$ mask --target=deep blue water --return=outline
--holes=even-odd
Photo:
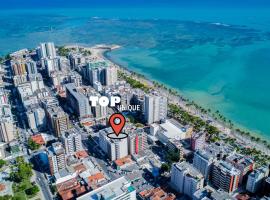
[[[61,8],[63,1],[56,1],[52,9],[51,1],[42,1],[42,3],[30,4],[31,0],[26,2],[23,10],[17,0],[11,0],[11,4],[2,4],[0,12],[0,55],[26,47],[33,48],[43,41],[53,41],[58,45],[76,43],[90,45],[99,43],[120,44],[123,48],[109,54],[114,60],[150,77],[166,84],[181,91],[183,95],[206,107],[220,110],[226,117],[231,119],[241,126],[270,138],[270,30],[269,1],[244,1],[239,1],[235,4],[230,1],[206,1],[202,4],[195,0],[190,2],[198,2],[195,6],[183,1],[178,2],[176,6],[172,7],[173,1],[166,4],[162,1],[152,1],[145,5],[140,1],[132,5],[118,1],[116,5],[109,1],[104,7],[96,1],[89,7],[89,1],[78,0],[77,8],[69,8],[74,5],[69,1],[65,4],[66,8]],[[8,9],[13,2],[13,10]]]

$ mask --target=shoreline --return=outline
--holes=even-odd
[[[114,50],[122,47],[119,45],[113,44],[111,45],[103,44],[92,46],[83,45],[68,44],[62,46],[67,49],[76,48],[80,48],[91,51],[92,55],[91,56],[94,60],[99,61],[108,61],[119,69],[123,72],[129,75],[133,75],[136,80],[141,82],[150,87],[157,89],[157,84],[159,85],[158,89],[162,90],[163,96],[164,94],[168,98],[169,102],[178,106],[191,115],[199,117],[203,116],[203,120],[210,119],[215,122],[212,125],[216,127],[223,133],[231,137],[236,139],[242,143],[249,147],[254,147],[266,153],[270,154],[270,139],[264,137],[264,136],[241,125],[234,124],[233,128],[229,127],[229,125],[224,122],[214,119],[214,112],[212,111],[209,113],[203,113],[195,106],[199,106],[200,109],[205,109],[194,102],[181,95],[181,91],[166,84],[158,80],[153,80],[142,74],[138,72],[131,70],[127,67],[122,64],[117,62],[107,54]],[[187,104],[192,104],[193,107],[187,106]],[[243,133],[250,133],[248,134],[241,134]]]
[[[236,139],[240,143],[244,145],[248,148],[254,148],[263,152],[263,153],[270,154],[270,140],[267,138],[265,138],[260,135],[253,132],[247,132],[243,131],[241,127],[234,126],[235,124],[229,120],[225,122],[220,120],[223,118],[217,119],[214,118],[215,113],[213,111],[204,113],[202,113],[202,110],[208,111],[197,104],[193,101],[187,99],[181,95],[181,91],[166,85],[157,80],[152,80],[144,75],[129,69],[125,66],[113,60],[113,59],[107,54],[114,50],[122,47],[114,44],[112,45],[101,44],[101,45],[90,46],[74,45],[64,45],[66,49],[77,47],[92,51],[91,57],[96,61],[105,61],[109,62],[120,70],[124,73],[128,75],[133,75],[132,78],[146,85],[151,88],[158,89],[162,95],[168,98],[168,103],[178,106],[186,112],[195,117],[199,117],[204,121],[210,120],[212,122],[209,124],[215,127],[224,135],[230,138]],[[228,121],[233,125],[231,128],[228,124]],[[218,114],[224,118],[220,113]]]
[[[153,87],[155,82],[160,83],[163,85],[162,91],[168,93],[168,90],[172,90],[176,92],[175,94],[167,96],[169,101],[170,102],[179,106],[189,113],[193,115],[193,116],[197,116],[201,115],[205,118],[213,119],[210,113],[205,114],[201,113],[198,109],[191,108],[187,106],[187,102],[180,99],[186,99],[181,94],[179,90],[171,87],[157,80],[153,80],[149,78],[144,75],[129,69],[124,65],[119,63],[113,60],[108,54],[115,49],[108,49],[99,53],[101,58],[110,62],[114,65],[118,67],[125,72],[129,74],[136,74],[135,80],[142,81]],[[224,133],[230,137],[234,138],[243,143],[249,147],[254,147],[264,152],[270,154],[270,149],[262,142],[265,141],[270,142],[270,139],[262,135],[243,126],[234,123],[235,127],[231,128],[225,123],[218,120],[213,120],[213,126],[217,127],[222,133]],[[238,130],[250,132],[250,135],[244,136]],[[259,141],[252,141],[252,137],[261,139]],[[117,48],[121,48],[120,46]]]

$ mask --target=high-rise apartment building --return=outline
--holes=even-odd
[[[220,161],[218,161],[214,162],[213,167],[211,174],[211,181],[214,187],[218,188],[216,189],[221,189],[229,193],[231,193],[235,191],[238,188],[240,175],[240,171],[237,169],[231,164],[222,160]]]
[[[59,71],[61,68],[61,61],[59,57],[55,57],[57,58],[45,58],[42,60],[42,64],[46,71],[47,76],[51,77],[52,72],[57,71]]]
[[[14,121],[10,118],[1,118],[0,121],[0,141],[3,142],[9,143],[10,142],[15,139],[15,128],[13,122]]]
[[[211,154],[210,153],[203,150],[197,150],[194,154],[193,162],[193,166],[203,175],[205,180],[207,181],[209,180],[209,176],[212,168],[215,157]]]
[[[69,104],[78,117],[83,118],[88,117],[92,114],[90,105],[89,100],[86,96],[78,91],[74,83],[70,83],[65,85],[66,87],[66,97]]]
[[[78,133],[73,129],[72,130],[66,131],[66,132],[62,134],[62,142],[63,142],[66,154],[72,154],[79,151],[83,150],[82,139],[80,134]]]
[[[90,85],[92,85],[93,86],[95,82],[99,82],[103,85],[105,85],[106,78],[105,77],[105,68],[107,67],[107,63],[103,62],[96,62],[92,63],[93,62],[86,64],[85,72],[85,76],[84,78],[89,81]]]
[[[59,142],[55,142],[57,143],[53,143],[51,147],[49,148],[48,152],[48,156],[50,171],[52,175],[58,172],[66,167],[65,152],[63,147],[61,143]]]
[[[61,107],[57,106],[58,107],[49,107],[47,110],[47,115],[49,116],[51,128],[53,131],[55,136],[57,137],[61,137],[61,134],[68,130],[69,128],[69,118],[67,113],[65,113]]]
[[[11,110],[11,106],[8,104],[0,104],[0,142],[3,142],[8,143],[14,140],[15,138],[15,128],[13,119]]]
[[[145,97],[145,101],[144,106],[145,106],[144,110],[145,114],[145,120],[147,124],[151,124],[155,122],[158,122],[162,120],[165,120],[167,116],[167,98],[165,97],[153,95],[146,95]]]
[[[193,194],[198,190],[202,188],[203,188],[204,179],[202,174],[195,168],[190,164],[184,161],[184,162],[177,163],[173,164],[171,171],[171,183],[173,187],[177,192],[182,193],[192,198]]]
[[[56,57],[56,53],[55,46],[53,42],[50,42],[46,43],[41,43],[39,47],[38,48],[38,54],[40,59],[45,58],[54,58]]]
[[[112,139],[108,137],[107,138],[107,134],[114,134],[111,128],[107,128],[100,131],[99,132],[99,144],[101,148],[108,156],[112,161],[122,158],[128,155],[128,142],[127,138],[121,139]]]
[[[13,75],[14,76],[23,75],[27,74],[25,61],[21,59],[16,59],[18,60],[11,60],[11,67]]]
[[[85,64],[85,60],[86,61],[84,56],[80,53],[71,53],[69,56],[70,65],[72,69],[75,69],[78,65]]]
[[[100,106],[98,103],[98,105],[91,107],[91,111],[95,119],[96,118],[97,120],[106,118],[108,113],[108,108],[105,106]]]
[[[34,74],[38,73],[37,68],[36,62],[32,60],[28,60],[26,63],[26,70],[28,74]]]
[[[246,190],[252,193],[256,193],[261,187],[263,184],[264,179],[269,175],[269,168],[266,166],[262,167],[261,167],[255,170],[248,175],[248,178],[246,186]]]
[[[39,73],[35,73],[37,74],[29,74],[28,76],[28,80],[31,85],[31,88],[33,92],[38,91],[36,90],[41,90],[45,88],[42,75]]]
[[[116,67],[112,66],[107,66],[109,67],[105,68],[105,85],[108,86],[112,85],[116,83],[118,78],[118,72]]]
[[[29,109],[26,113],[27,118],[28,122],[29,128],[33,130],[39,130],[41,131],[46,129],[47,125],[47,120],[45,112],[41,107],[36,107],[32,109]]]
[[[137,154],[142,151],[146,149],[147,145],[147,136],[143,129],[136,129],[132,131],[132,132],[128,134],[128,138],[129,154]]]
[[[264,181],[262,189],[262,194],[266,196],[270,196],[270,177],[267,177]]]
[[[68,83],[74,83],[76,87],[78,87],[82,85],[82,79],[81,75],[77,72],[75,71],[73,71],[69,73],[67,77],[68,81],[67,79]]]
[[[254,170],[255,164],[254,160],[253,160],[247,156],[240,154],[239,154],[236,153],[229,156],[227,156],[226,161],[230,163],[237,169],[240,171],[239,184],[243,184],[242,183],[247,181],[247,177],[250,172]]]
[[[88,76],[90,84],[91,85],[93,86],[95,82],[99,82],[101,78],[100,76],[101,71],[100,70],[102,69],[96,68],[93,68],[89,69],[89,73],[88,71],[89,75]]]

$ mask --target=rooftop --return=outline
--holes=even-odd
[[[58,142],[54,142],[56,143],[53,143],[50,149],[52,152],[58,155],[59,154],[64,154],[64,149],[62,145],[62,143]]]
[[[244,155],[238,154],[233,154],[229,156],[228,155],[227,160],[230,162],[235,165],[239,166],[241,165],[245,167],[249,166],[255,163],[254,162],[251,158],[250,158]]]
[[[172,200],[176,199],[176,196],[173,194],[169,193],[169,194],[164,191],[164,190],[159,187],[158,188],[148,189],[150,190],[145,190],[139,193],[139,196],[144,199],[159,200]]]
[[[82,151],[77,151],[75,154],[76,158],[80,159],[87,158],[89,156],[86,150],[80,150]]]
[[[128,164],[131,164],[132,162],[131,156],[127,156],[123,158],[121,158],[119,159],[114,161],[115,164],[119,167],[121,167]]]
[[[189,174],[192,177],[202,179],[203,177],[203,175],[194,167],[193,166],[193,165],[185,161],[182,162],[180,162],[173,165],[179,170],[182,171],[186,170],[187,173],[185,174]]]
[[[215,158],[214,157],[212,154],[204,150],[198,150],[194,153],[202,157],[203,159],[208,160]]]
[[[160,125],[160,126],[163,130],[164,131],[163,133],[167,138],[172,139],[172,138],[179,139],[185,138],[186,134],[186,128],[182,126],[178,123],[176,123],[172,120],[166,120],[166,122],[161,124]]]
[[[218,166],[218,168],[222,171],[226,173],[230,173],[232,175],[239,175],[240,173],[241,172],[237,169],[230,163],[224,161],[220,161],[214,164],[217,166]]]
[[[88,177],[88,183],[91,187],[91,184],[95,184],[100,181],[105,180],[105,175],[104,177],[103,173],[99,172],[100,173],[97,173]]]
[[[38,144],[43,145],[45,144],[45,140],[43,138],[41,134],[39,134],[31,136],[31,138],[34,142]]]
[[[78,100],[83,99],[87,99],[85,95],[79,92],[79,90],[77,90],[75,84],[73,83],[67,83],[69,84],[65,84],[66,88],[72,95],[73,96]]]
[[[76,199],[81,200],[88,200],[105,199],[115,199],[121,195],[133,192],[135,190],[130,184],[125,177],[121,177],[111,182],[88,193]]]
[[[57,185],[56,184],[57,190],[62,199],[65,200],[73,199],[76,196],[78,196],[86,192],[86,188],[78,182],[76,178],[74,178]]]
[[[258,177],[262,174],[264,174],[266,178],[269,174],[269,168],[266,166],[262,166],[264,167],[261,167],[253,171],[249,174],[249,176],[256,177]]]

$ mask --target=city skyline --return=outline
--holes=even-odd
[[[104,56],[107,51],[112,51],[121,47],[100,45],[92,47],[66,46],[56,48],[53,42],[41,43],[32,54],[25,49],[12,53],[1,66],[6,75],[1,86],[1,100],[6,104],[1,106],[1,113],[6,121],[1,120],[0,138],[2,143],[1,156],[4,170],[8,170],[12,161],[18,169],[26,163],[32,163],[34,167],[28,166],[23,170],[30,170],[29,175],[23,178],[28,182],[34,173],[35,182],[19,193],[14,190],[14,195],[19,197],[22,193],[29,197],[30,193],[43,199],[52,199],[58,194],[62,200],[92,198],[96,195],[102,198],[110,198],[116,199],[123,197],[130,199],[145,199],[156,196],[155,191],[160,191],[162,196],[174,200],[184,195],[191,199],[202,199],[208,195],[213,199],[227,198],[236,199],[244,192],[248,195],[263,196],[268,194],[266,189],[269,172],[269,156],[257,150],[266,148],[262,145],[253,149],[253,153],[249,156],[250,149],[244,141],[222,131],[225,127],[219,127],[219,123],[199,110],[194,113],[188,107],[189,102],[181,99],[176,92],[149,80],[118,65],[109,60]],[[122,111],[125,122],[122,131],[127,137],[109,136],[115,133],[109,123],[109,118],[114,114]],[[110,101],[118,95],[118,104],[108,106],[91,104],[91,99],[94,94],[97,98],[103,95]],[[8,171],[12,182],[2,182],[5,187],[12,183],[14,187],[22,181],[17,179]],[[117,110],[121,108],[128,108],[131,105],[140,105],[143,109],[135,110]],[[93,74],[93,70],[104,72]],[[100,83],[100,87],[95,87],[96,82]],[[124,185],[118,188],[117,182]],[[10,109],[15,104],[15,110]],[[17,148],[16,152],[9,150]],[[169,183],[170,188],[164,188]],[[93,75],[97,77],[93,82]],[[47,181],[44,177],[50,177]]]
[[[1,4],[0,13],[0,124],[0,200],[109,200],[148,200],[152,199],[165,200],[234,200],[251,199],[265,200],[270,199],[270,123],[269,95],[270,58],[270,3],[266,0],[215,1],[211,0],[128,1],[120,0],[66,0],[30,1],[11,0]]]

